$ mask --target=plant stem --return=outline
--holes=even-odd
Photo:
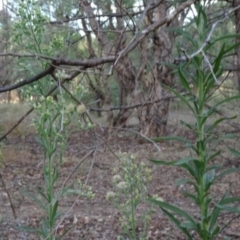
[[[134,190],[133,183],[131,177],[128,179],[130,180],[131,196],[131,219],[132,217],[131,221],[132,227],[131,225],[133,234],[133,239],[136,240],[136,234],[135,219],[135,211],[134,213],[135,209],[134,202],[135,201],[133,192]]]

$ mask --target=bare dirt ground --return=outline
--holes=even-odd
[[[63,197],[60,202],[60,208],[63,213],[58,229],[59,233],[69,226],[74,226],[64,239],[107,240],[114,240],[122,233],[118,222],[119,214],[106,199],[106,193],[113,188],[111,181],[113,175],[112,168],[119,163],[113,153],[126,152],[135,154],[138,161],[144,161],[152,170],[153,181],[148,186],[149,195],[156,194],[165,200],[186,210],[197,219],[199,217],[199,213],[191,201],[182,195],[182,187],[176,186],[175,182],[186,175],[183,170],[170,167],[162,167],[156,166],[149,162],[149,158],[172,160],[187,156],[188,152],[181,144],[173,142],[165,142],[157,144],[161,149],[160,153],[152,143],[139,144],[132,131],[116,131],[110,138],[97,126],[93,131],[78,131],[71,134],[61,170],[61,176],[56,186],[60,187],[84,156],[90,152],[92,148],[96,148],[96,155],[89,156],[79,167],[71,177],[68,183],[76,184],[78,178],[82,181],[88,180],[88,184],[96,195],[92,200],[72,195]],[[12,200],[17,219],[14,218],[7,194],[1,182],[0,185],[0,239],[5,240],[25,239],[29,240],[38,238],[34,235],[18,230],[16,226],[38,226],[43,213],[33,201],[23,194],[23,189],[33,192],[42,187],[43,181],[42,169],[43,153],[42,147],[37,143],[35,133],[30,133],[23,137],[19,135],[9,136],[2,147],[2,152],[4,159],[1,165],[0,172]],[[156,206],[148,231],[149,239],[170,240],[183,240],[187,239],[162,213]],[[233,196],[240,196],[240,174],[236,173],[227,178],[223,179],[212,188],[213,195],[220,197],[232,185],[230,192]],[[235,218],[224,230],[218,239],[224,239],[229,236],[233,239],[240,239],[240,219],[233,214],[223,214],[220,219],[220,224],[226,224],[230,219]],[[239,160],[230,158],[228,154],[224,152],[216,161],[220,161],[226,167],[239,167]],[[190,137],[189,132],[180,132]],[[174,127],[170,126],[170,131]]]

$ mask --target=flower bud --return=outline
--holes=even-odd
[[[84,114],[82,113],[86,112],[86,106],[83,104],[79,105],[77,108],[77,112],[81,114]]]

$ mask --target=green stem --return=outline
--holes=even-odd
[[[204,138],[205,129],[204,112],[204,106],[205,101],[203,93],[204,89],[204,83],[205,79],[199,78],[198,99],[197,120],[197,132],[199,144],[198,147],[198,160],[199,158],[201,169],[200,167],[199,182],[199,192],[198,196],[199,200],[201,215],[201,222],[202,228],[201,232],[203,233],[207,232],[207,221],[206,223],[207,211],[206,200],[207,194],[205,190],[204,177],[206,169],[206,157],[205,159],[206,153],[206,148]],[[204,240],[206,236],[202,236]]]
[[[133,192],[134,190],[132,180],[133,179],[129,178],[130,180],[130,186],[131,190],[130,188],[131,194],[131,215],[132,221],[131,221],[133,237],[134,240],[136,239],[136,234],[135,219],[135,208],[134,199],[135,201]]]

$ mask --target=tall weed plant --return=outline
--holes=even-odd
[[[226,44],[227,40],[234,39],[235,35],[225,36],[215,39],[209,39],[209,34],[213,29],[212,27],[209,31],[207,17],[204,10],[201,6],[197,5],[198,14],[195,18],[195,23],[197,35],[197,39],[192,38],[186,30],[180,31],[181,35],[185,37],[190,43],[195,52],[191,57],[185,56],[185,61],[175,68],[179,80],[182,87],[187,95],[183,95],[176,90],[168,88],[173,93],[186,105],[188,109],[194,116],[194,123],[181,122],[187,129],[195,134],[197,140],[191,141],[182,136],[177,136],[157,138],[154,141],[171,140],[180,141],[189,149],[190,155],[186,157],[174,161],[156,160],[150,160],[156,164],[174,166],[186,170],[190,177],[179,180],[178,184],[187,184],[193,187],[193,191],[187,191],[183,192],[185,196],[192,200],[198,209],[200,215],[199,219],[188,213],[184,210],[167,202],[150,199],[150,201],[158,205],[163,212],[185,235],[187,239],[191,240],[195,239],[210,240],[215,240],[226,226],[221,226],[218,221],[221,212],[226,212],[240,213],[240,209],[234,206],[235,203],[240,201],[240,198],[229,195],[229,191],[222,195],[220,199],[213,197],[212,191],[212,187],[219,179],[239,170],[239,168],[224,169],[221,164],[217,165],[212,161],[218,161],[221,151],[215,148],[224,138],[233,137],[229,135],[224,136],[217,134],[216,128],[225,120],[230,120],[237,116],[218,118],[218,110],[227,102],[231,101],[240,97],[239,95],[226,98],[217,102],[211,100],[215,99],[213,92],[219,83],[219,79],[223,73],[223,69],[221,63],[226,54],[228,54],[240,43],[232,44]],[[221,45],[219,52],[210,61],[209,57],[212,49],[216,49],[215,45]],[[239,152],[232,150],[231,151],[240,156]],[[195,90],[192,90],[192,84]]]
[[[121,228],[124,233],[117,237],[120,240],[130,239],[133,240],[143,240],[148,239],[147,232],[152,212],[152,204],[147,203],[147,185],[151,180],[151,170],[142,162],[138,162],[135,156],[124,153],[120,153],[119,157],[121,161],[118,167],[115,167],[113,170],[114,175],[112,180],[114,191],[109,191],[106,196],[107,200],[111,201],[115,208],[117,208],[120,214],[119,222]]]
[[[37,196],[28,192],[24,193],[33,200],[44,212],[44,216],[41,221],[39,228],[23,228],[24,230],[31,231],[37,234],[40,239],[48,239],[46,240],[60,239],[67,233],[67,229],[60,237],[56,232],[56,223],[60,215],[58,207],[59,201],[62,196],[67,193],[68,188],[62,188],[57,191],[55,186],[59,177],[63,153],[65,151],[67,144],[66,140],[67,138],[66,126],[70,124],[70,118],[67,112],[65,114],[63,108],[50,97],[46,98],[42,97],[42,102],[36,105],[35,109],[39,115],[34,124],[36,126],[39,137],[38,142],[43,147],[44,153],[42,168],[43,172],[44,183],[41,189],[39,190]]]

